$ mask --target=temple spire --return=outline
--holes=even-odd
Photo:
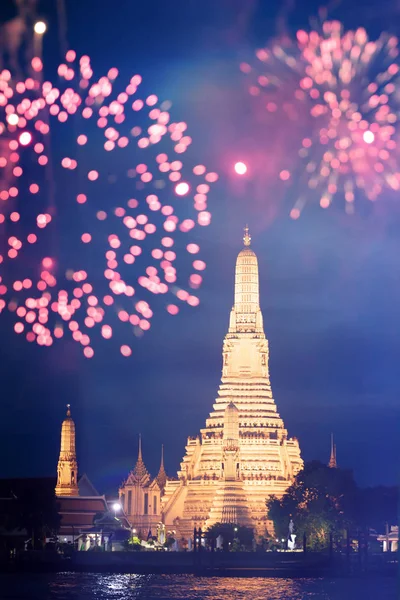
[[[259,294],[259,274],[257,256],[250,242],[250,236],[247,226],[236,258],[234,298],[228,330],[223,343],[221,382],[205,426],[197,437],[189,437],[177,480],[168,480],[162,497],[162,522],[168,530],[176,530],[176,538],[192,539],[193,531],[199,527],[208,529],[217,523],[230,523],[251,528],[257,537],[264,534],[269,524],[264,501],[272,496],[281,498],[303,466],[297,439],[289,437],[284,423],[279,414],[272,394],[268,364],[269,354],[268,341],[264,333]]]
[[[332,432],[331,435],[331,450],[330,459],[328,465],[331,468],[337,468],[336,449],[336,444],[334,444],[334,437]]]
[[[59,459],[57,469],[57,484],[55,490],[56,496],[75,496],[79,495],[77,480],[78,469],[77,462],[75,444],[75,424],[71,417],[70,405],[68,403],[66,417],[62,423],[61,434],[61,443]]]
[[[142,449],[141,434],[139,434],[138,452],[138,460],[142,461]]]
[[[258,264],[257,257],[250,246],[251,238],[248,227],[246,224],[243,238],[244,246],[239,253],[236,261],[234,299],[234,305],[231,313],[229,331],[230,334],[243,333],[257,333],[264,336],[263,331],[262,317],[259,304],[259,287]]]
[[[159,471],[157,476],[156,479],[158,483],[161,490],[163,491],[165,487],[166,483],[168,479],[164,466],[164,446],[162,443],[161,452],[161,462]]]
[[[249,228],[247,224],[244,229],[244,233],[243,240],[244,244],[246,247],[250,246],[251,242],[251,237],[249,233]]]
[[[137,477],[141,478],[149,474],[143,460],[142,455],[142,447],[141,434],[139,434],[138,456],[138,458],[136,464],[134,468],[134,472]]]

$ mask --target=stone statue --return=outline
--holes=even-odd
[[[289,526],[288,545],[288,550],[294,550],[296,546],[295,542],[296,536],[296,534],[294,534],[294,523],[292,519],[290,519]]]

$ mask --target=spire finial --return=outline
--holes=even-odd
[[[138,460],[142,460],[142,449],[141,434],[139,434],[139,438],[138,453]]]
[[[70,417],[71,416],[70,405],[70,404],[65,405],[67,406],[67,417]]]
[[[244,229],[244,233],[243,240],[245,246],[250,246],[251,241],[251,237],[249,233],[249,228],[247,224]]]
[[[331,468],[337,468],[336,449],[336,444],[334,444],[334,437],[332,432],[331,435],[331,450],[330,459],[328,465]]]
[[[138,456],[136,464],[134,468],[134,474],[140,478],[141,478],[148,474],[146,467],[143,461],[142,454],[142,445],[141,434],[139,434],[139,439]]]
[[[163,491],[165,487],[166,483],[168,479],[164,466],[164,446],[162,443],[161,452],[161,462],[159,471],[157,476],[156,479],[158,483],[161,490]]]

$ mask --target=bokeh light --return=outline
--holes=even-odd
[[[0,126],[3,133],[0,148],[0,236],[5,242],[0,254],[0,313],[6,310],[12,313],[14,332],[29,342],[48,347],[68,337],[81,346],[84,357],[93,358],[99,338],[111,344],[118,340],[115,350],[125,358],[134,355],[131,343],[123,337],[139,337],[151,328],[154,311],[175,315],[199,304],[198,289],[201,285],[206,264],[200,257],[200,245],[192,241],[193,230],[210,224],[211,214],[208,208],[208,197],[219,176],[204,164],[198,164],[189,156],[193,141],[187,123],[174,119],[170,101],[161,101],[155,94],[140,94],[141,75],[133,75],[128,82],[120,82],[118,69],[114,67],[101,77],[95,76],[89,58],[69,50],[58,68],[56,82],[41,80],[43,65],[37,56],[31,61],[35,77],[19,81],[7,71],[0,72]],[[67,142],[66,128],[71,130],[73,142]]]
[[[182,196],[186,195],[189,191],[190,188],[189,187],[188,183],[184,182],[180,182],[182,183],[178,183],[175,187],[175,193],[180,196]]]
[[[400,69],[398,42],[395,36],[383,32],[376,41],[369,40],[365,28],[347,32],[339,21],[324,21],[319,28],[311,31],[299,30],[294,41],[287,38],[274,41],[256,52],[257,63],[241,63],[240,68],[250,82],[248,89],[270,130],[275,126],[286,132],[280,139],[282,143],[276,177],[292,186],[297,198],[290,217],[297,218],[310,198],[315,198],[323,209],[329,207],[337,197],[344,201],[346,212],[351,213],[355,210],[355,198],[375,201],[384,190],[397,192],[400,188],[400,170],[398,144],[400,101],[398,90]]]
[[[20,134],[19,139],[19,143],[23,146],[25,146],[31,143],[32,139],[32,135],[28,132],[24,132]]]
[[[244,162],[240,162],[240,161],[235,163],[234,168],[235,171],[238,175],[242,175],[246,174],[247,170],[247,166]]]
[[[363,137],[364,141],[368,144],[372,144],[374,142],[375,138],[374,133],[371,131],[369,130],[364,132]]]
[[[34,32],[39,35],[43,35],[46,32],[47,28],[46,23],[42,21],[37,21],[34,25]]]

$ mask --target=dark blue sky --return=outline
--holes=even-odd
[[[138,432],[142,432],[145,463],[154,474],[158,467],[161,442],[165,445],[167,472],[175,476],[188,435],[195,435],[203,425],[216,395],[221,369],[221,350],[233,299],[234,262],[241,246],[242,226],[248,221],[260,267],[261,303],[266,334],[270,342],[270,369],[274,396],[289,433],[299,439],[304,459],[329,460],[329,432],[335,431],[339,465],[353,468],[360,485],[395,483],[398,471],[400,410],[398,364],[400,345],[399,210],[395,199],[383,195],[373,210],[365,200],[354,217],[346,216],[340,203],[325,212],[311,203],[297,222],[286,216],[298,192],[291,186],[283,190],[276,183],[276,174],[260,177],[255,171],[246,184],[231,177],[231,165],[238,157],[258,164],[261,159],[273,163],[291,132],[286,123],[277,123],[273,129],[259,126],[237,64],[267,38],[277,33],[279,12],[277,2],[212,0],[138,3],[82,0],[68,8],[69,46],[92,57],[98,72],[115,65],[127,74],[143,73],[155,93],[172,100],[178,114],[188,122],[199,154],[222,175],[210,198],[213,224],[200,232],[203,255],[208,265],[198,307],[172,319],[156,314],[153,329],[134,344],[134,358],[129,361],[111,353],[103,342],[92,361],[85,360],[76,344],[59,343],[49,351],[29,345],[11,332],[12,324],[4,313],[0,316],[0,375],[2,383],[2,416],[0,424],[0,476],[54,475],[58,456],[60,427],[67,401],[71,403],[77,429],[79,465],[102,491],[114,490],[136,461]],[[354,3],[354,10],[337,8],[332,14],[350,26],[365,25],[373,34],[394,24],[387,9],[387,23],[375,13],[374,3]],[[287,27],[306,26],[317,5],[299,6],[287,11]],[[50,14],[50,29],[45,48],[49,64],[56,53],[55,23]]]

